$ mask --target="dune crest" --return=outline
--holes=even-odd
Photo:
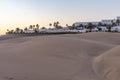
[[[120,78],[120,62],[119,64],[120,58],[120,52],[119,54],[120,50],[120,46],[117,46],[108,51],[95,58],[93,62],[93,68],[95,72],[98,76],[100,76],[105,80],[119,80]]]

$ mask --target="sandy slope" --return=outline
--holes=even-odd
[[[95,58],[95,59],[93,63],[93,68],[96,74],[101,77],[105,80],[120,80],[120,46],[118,46],[110,50]]]
[[[119,34],[105,33],[91,33],[87,34],[76,34],[64,35],[44,36],[33,37],[19,38],[10,40],[2,41],[0,43],[0,80],[118,80],[120,79],[119,74],[120,76],[119,67],[120,69],[119,58],[119,52],[120,48],[119,46],[120,40],[120,36]]]

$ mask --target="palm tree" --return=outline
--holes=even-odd
[[[75,27],[75,24],[73,24],[72,27]]]
[[[92,23],[88,23],[88,29],[90,29],[90,33],[92,31],[93,27],[94,27]]]
[[[35,25],[33,25],[33,31],[35,29]]]
[[[72,30],[75,28],[72,26],[68,26],[69,29]]]
[[[71,29],[76,29],[76,25],[74,23],[71,27]]]
[[[58,26],[57,29],[62,29],[63,27],[62,26]]]
[[[47,29],[44,27],[40,28],[43,29]]]
[[[70,25],[66,24],[67,27]]]
[[[33,25],[34,31],[35,31],[35,33],[38,33],[39,32],[39,27],[40,27],[39,24],[36,24],[35,26]],[[36,27],[35,27],[36,26]]]
[[[74,23],[72,26],[70,26],[67,24],[66,23],[67,28],[71,30],[75,29]]]
[[[52,24],[52,23],[50,23],[49,25],[51,28]]]
[[[61,29],[63,27],[58,24],[61,24],[57,21],[58,22],[54,22],[53,26],[58,29]]]
[[[39,31],[39,26],[40,28],[39,24],[36,24],[37,31],[38,29]]]
[[[8,32],[10,33],[8,34],[13,34],[14,32],[14,30],[12,30]]]
[[[58,20],[56,23],[58,26],[60,24]]]
[[[32,24],[31,26],[30,24],[29,29],[31,29],[32,31],[33,28]]]
[[[75,27],[75,29],[79,29],[78,30],[82,28],[83,28],[83,24],[79,24],[81,25]]]
[[[58,22],[54,22],[54,26],[56,29],[59,25],[59,22],[57,21]]]
[[[23,34],[23,29],[20,29],[20,33]]]
[[[18,33],[20,32],[20,28],[16,28],[15,32],[16,30],[16,33]]]
[[[39,32],[37,28],[34,28],[35,33],[37,34]]]
[[[10,31],[9,28],[8,30],[7,28],[7,35]]]
[[[55,28],[57,25],[55,21],[53,25]]]
[[[11,30],[7,29],[8,32]]]
[[[29,29],[26,27],[25,26],[24,31],[27,31]]]
[[[9,34],[10,30],[8,28],[6,34]]]

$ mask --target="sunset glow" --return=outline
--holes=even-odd
[[[63,27],[66,24],[72,25],[72,23],[79,21],[98,21],[105,18],[113,18],[117,16],[119,16],[120,10],[117,9],[120,8],[120,4],[119,6],[120,1],[118,0],[0,0],[0,11],[1,9],[0,18],[0,33],[3,35],[7,28],[8,29],[13,29],[17,27],[24,28],[22,27],[27,27],[32,24],[38,24],[42,27],[44,26],[48,27],[49,23],[51,23],[55,21],[59,21]]]

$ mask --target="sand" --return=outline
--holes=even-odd
[[[43,36],[25,37],[1,41],[0,42],[0,80],[120,80],[120,62],[119,64],[120,58],[120,34],[118,33],[102,33],[98,32],[100,33],[94,33],[74,34],[59,35]]]

